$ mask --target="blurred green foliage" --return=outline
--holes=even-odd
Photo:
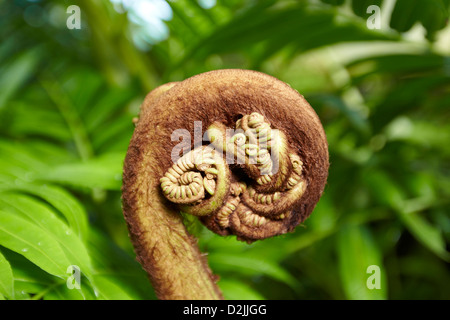
[[[193,0],[153,1],[167,14],[158,20],[158,9],[132,13],[132,2],[89,0],[76,1],[81,10],[81,29],[68,29],[66,23],[70,1],[8,0],[0,3],[0,299],[154,299],[155,295],[133,252],[122,215],[120,195],[122,162],[134,127],[132,122],[146,93],[158,85],[170,81],[178,81],[205,71],[226,68],[243,68],[263,71],[288,83],[306,97],[321,118],[328,137],[331,163],[329,179],[323,196],[310,218],[293,233],[248,245],[231,238],[218,237],[188,218],[186,224],[197,236],[214,272],[220,276],[219,284],[228,299],[449,299],[450,181],[450,34],[448,24],[449,0],[300,1],[250,0],[197,1]],[[365,10],[371,5],[381,5],[381,30],[369,30],[365,22],[371,14]],[[372,265],[379,266],[380,289],[369,289],[367,268]],[[81,289],[70,289],[71,277],[70,265],[77,265],[81,271]]]

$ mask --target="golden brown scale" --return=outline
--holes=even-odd
[[[188,207],[192,204],[177,204],[171,201],[170,195],[180,198],[187,197],[187,188],[171,189],[167,197],[168,181],[160,181],[174,164],[171,159],[171,150],[181,141],[171,141],[171,133],[177,129],[186,129],[194,138],[194,121],[202,121],[202,135],[213,123],[222,128],[248,128],[259,142],[269,141],[271,148],[281,146],[278,172],[270,175],[260,173],[264,170],[271,170],[267,157],[257,164],[219,164],[213,168],[218,170],[217,179],[214,173],[209,177],[216,182],[208,184],[202,179],[203,186],[210,190],[200,202],[194,205],[198,209],[201,221],[211,230],[223,235],[234,234],[241,240],[249,242],[292,231],[311,214],[324,189],[329,167],[327,140],[319,119],[314,111],[301,95],[286,84],[270,76],[258,72],[243,70],[219,70],[198,75],[178,83],[170,83],[157,88],[149,94],[143,104],[124,164],[123,187],[123,211],[138,258],[150,277],[158,296],[163,299],[216,299],[222,296],[215,283],[215,279],[198,249],[193,238],[186,232],[180,213],[180,206]],[[250,145],[255,142],[248,140],[243,150],[247,159],[262,151]],[[181,176],[176,179],[176,186],[188,185],[195,177]],[[274,143],[268,127],[282,132],[282,138]],[[199,172],[204,180],[207,174],[197,168],[194,172]]]

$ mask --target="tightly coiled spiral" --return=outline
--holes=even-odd
[[[168,169],[160,181],[164,196],[170,201],[179,205],[181,211],[203,217],[202,221],[212,230],[220,234],[237,234],[238,238],[250,242],[259,238],[272,236],[287,232],[282,220],[287,218],[294,203],[300,199],[307,187],[307,183],[302,176],[302,160],[289,146],[284,133],[274,130],[262,114],[254,112],[237,120],[233,131],[218,123],[213,123],[208,129],[207,133],[212,144],[208,146],[201,146],[185,154]]]

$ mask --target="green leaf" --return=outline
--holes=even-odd
[[[40,295],[40,293],[36,294],[40,296],[45,300],[92,300],[96,298],[91,295],[86,299],[85,293],[78,289],[69,289],[64,281],[63,283],[57,283],[48,288],[44,289]]]
[[[2,139],[0,142],[0,153],[3,166],[1,167],[2,171],[9,173],[9,171],[17,170],[21,174],[14,174],[18,177],[26,179],[30,172],[31,171],[36,171],[40,170],[44,171],[49,169],[48,164],[43,161],[38,157],[30,152],[28,146],[24,146],[19,144],[11,143],[10,141],[6,141]]]
[[[382,263],[382,256],[380,250],[374,241],[371,234],[367,228],[360,226],[346,226],[339,231],[337,245],[337,251],[339,259],[339,271],[344,291],[348,299],[365,300],[371,300],[386,299],[388,290],[387,285],[386,272]],[[376,283],[380,286],[370,289],[368,282],[371,283]],[[371,266],[375,266],[375,271],[371,270]],[[374,282],[369,278],[375,276]]]
[[[92,108],[97,93],[102,91],[102,86],[105,81],[99,74],[94,72],[88,68],[75,68],[63,75],[64,77],[61,82],[61,89],[69,96],[71,101],[73,101],[73,105],[81,115],[85,112]]]
[[[116,121],[119,120],[118,117],[113,118],[116,114],[119,109],[123,109],[128,103],[128,102],[132,97],[132,92],[125,92],[121,90],[115,90],[113,91],[107,91],[101,95],[101,97],[97,100],[93,106],[90,106],[83,115],[83,118],[87,129],[93,136],[93,133],[100,133],[99,126],[108,122],[108,120]],[[124,116],[121,113],[120,116]]]
[[[6,103],[33,74],[41,56],[39,49],[34,49],[21,54],[6,66],[0,67],[0,86],[2,89],[2,93],[0,96],[0,110],[4,108]]]
[[[135,299],[156,299],[153,289],[146,273],[141,266],[136,260],[133,252],[125,251],[114,243],[108,235],[91,226],[91,231],[89,235],[88,249],[97,273],[103,276],[107,276],[114,281],[114,283],[122,288],[127,294]],[[94,279],[94,286],[97,284]]]
[[[23,294],[29,294],[34,295],[39,293],[40,292],[44,291],[47,286],[46,284],[43,284],[38,281],[29,281],[19,278],[15,277],[14,282],[16,294],[16,300],[19,300]],[[14,268],[15,273],[16,272],[16,268]],[[17,293],[21,293],[22,294],[17,294]]]
[[[313,214],[305,221],[306,225],[312,228],[314,232],[326,232],[334,229],[336,225],[337,215],[336,211],[331,200],[331,198],[324,195],[320,200],[316,206],[314,210],[314,214]]]
[[[14,185],[11,186],[11,189],[26,192],[39,197],[48,202],[61,212],[68,222],[71,229],[84,241],[87,237],[88,223],[87,218],[87,214],[81,203],[77,199],[64,189],[56,186],[48,185],[27,184],[16,181]]]
[[[76,265],[80,267],[82,272],[88,276],[92,273],[91,261],[86,248],[82,242],[78,237],[56,214],[40,201],[35,200],[29,196],[9,193],[4,193],[0,195],[0,204],[3,204],[4,209],[22,216],[39,227],[58,242],[72,265]]]
[[[221,279],[218,283],[218,285],[222,291],[225,299],[228,300],[264,300],[264,297],[257,291],[250,286],[240,281]]]
[[[217,28],[206,37],[201,39],[189,47],[184,56],[176,66],[181,65],[193,59],[203,61],[208,55],[215,54],[228,53],[240,50],[254,48],[255,52],[252,63],[257,66],[284,47],[292,45],[297,52],[303,52],[342,42],[351,41],[394,40],[392,36],[368,30],[363,22],[348,19],[343,15],[337,14],[335,10],[325,9],[309,10],[303,3],[278,7],[267,7],[273,4],[269,1],[264,4],[253,7],[236,16],[227,23]],[[256,46],[262,46],[262,50]]]
[[[441,258],[447,261],[450,259],[450,255],[446,248],[446,244],[440,229],[432,225],[416,212],[412,213],[407,211],[408,207],[405,201],[406,196],[399,186],[386,174],[384,172],[372,170],[364,176],[365,181],[380,204],[381,203],[387,205],[395,210],[402,222],[415,238],[427,248]]]
[[[434,36],[436,32],[447,25],[449,13],[449,0],[436,0],[432,1],[426,0],[397,0],[391,18],[390,26],[395,29],[401,32],[405,32],[412,28],[412,26],[417,22],[421,22],[427,31],[427,38],[434,41]]]
[[[66,268],[71,265],[58,242],[40,228],[26,219],[22,218],[15,214],[2,210],[0,213],[0,245],[1,245],[24,256],[46,272],[61,278],[67,278]]]
[[[450,125],[444,123],[442,126],[438,126],[434,123],[427,121],[410,119],[409,117],[401,116],[392,121],[389,125],[384,128],[388,139],[393,140],[400,140],[408,142],[418,146],[426,147],[427,149],[431,147],[440,152],[450,154],[450,149],[446,150],[447,142],[450,141]]]
[[[11,266],[8,261],[3,255],[1,251],[0,252],[0,295],[4,296],[10,299],[14,299],[14,286],[13,273],[11,267]]]
[[[19,101],[10,104],[10,106],[5,113],[9,112],[8,116],[6,116],[0,124],[10,134],[14,136],[34,136],[47,137],[52,140],[57,141],[66,142],[71,139],[71,134],[61,115],[53,110],[49,110],[45,107],[35,108],[30,112],[29,101]],[[51,122],[52,126],[43,126],[42,123],[48,123]]]
[[[132,116],[129,114],[122,114],[112,123],[105,123],[98,127],[92,139],[92,143],[95,148],[99,150],[104,151],[105,146],[115,143],[119,140],[125,140],[127,144],[126,143],[121,151],[125,149],[130,140],[133,128]]]
[[[395,74],[402,75],[409,75],[414,79],[422,79],[416,75],[427,76],[446,75],[446,68],[448,58],[444,56],[434,53],[424,52],[417,54],[386,54],[375,56],[363,57],[365,58],[350,61],[347,65],[351,72],[353,77],[352,78],[353,83],[359,83],[364,79],[372,75],[391,75]],[[411,93],[415,93],[414,91],[410,92]]]
[[[327,94],[317,94],[309,97],[310,103],[315,106],[320,105],[324,105],[328,107],[332,108],[341,112],[344,117],[348,119],[351,124],[359,131],[366,134],[369,132],[370,128],[369,124],[367,120],[360,112],[358,112],[344,101],[341,97],[333,95]]]
[[[60,279],[53,276],[41,269],[36,267],[32,262],[25,257],[13,251],[5,249],[5,256],[8,260],[13,268],[14,272],[14,279],[15,299],[28,299],[30,294],[34,295],[49,287],[54,283],[56,279],[60,281]]]
[[[95,188],[99,188],[111,190],[120,190],[121,184],[121,177],[124,154],[122,153],[111,153],[87,161],[61,165],[53,168],[51,172],[42,173],[39,178],[43,180],[60,183],[92,189]]]
[[[401,210],[404,204],[404,200],[406,197],[403,190],[397,185],[393,182],[389,175],[382,171],[368,170],[363,176],[363,180],[367,186],[371,191],[373,196],[376,200],[377,203],[385,205],[390,207],[396,210]]]
[[[133,300],[133,297],[125,289],[120,286],[118,286],[112,277],[108,277],[99,275],[94,275],[94,287],[95,285],[97,295],[102,299],[111,300]]]
[[[293,288],[298,285],[298,281],[288,272],[277,264],[258,256],[250,256],[241,254],[221,253],[211,253],[208,260],[213,270],[233,272],[250,275],[265,275],[274,279],[282,282]]]
[[[431,251],[444,260],[450,262],[450,253],[446,249],[446,243],[443,237],[441,230],[434,226],[428,222],[417,212],[413,213],[407,213],[403,211],[398,211],[399,215],[402,221],[415,238]]]

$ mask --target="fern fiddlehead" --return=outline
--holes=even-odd
[[[191,151],[182,157],[168,170],[160,181],[162,190],[169,201],[176,203],[192,204],[180,206],[180,210],[189,213],[200,216],[195,209],[199,202],[210,201],[204,190],[209,188],[208,181],[216,181],[207,179],[207,170],[213,170],[213,178],[219,173],[215,165],[221,157],[232,160],[228,165],[222,164],[221,169],[226,171],[227,176],[233,175],[234,187],[234,193],[229,191],[221,194],[228,194],[227,198],[213,199],[219,205],[213,208],[209,207],[208,211],[202,210],[201,216],[208,216],[205,221],[207,226],[212,230],[222,234],[237,234],[239,239],[249,242],[287,232],[289,230],[280,222],[289,217],[287,213],[295,202],[300,199],[306,188],[306,182],[302,176],[302,162],[299,156],[291,151],[284,133],[275,132],[263,116],[259,112],[254,112],[249,115],[245,115],[236,121],[235,128],[237,132],[228,137],[227,132],[221,124],[214,124],[210,127],[216,132],[208,135],[216,149],[208,147],[200,147]],[[190,190],[188,186],[182,184],[186,169],[192,175],[196,175],[197,181],[190,185],[193,197],[192,201],[187,202],[185,189]],[[245,177],[237,175],[227,166],[233,166],[238,170],[242,170],[246,173]],[[216,154],[215,160],[210,156],[197,156],[203,154],[205,149]],[[209,195],[214,195],[215,182],[210,185]],[[219,188],[231,188],[231,184],[224,184]],[[231,223],[234,217],[240,223]],[[205,166],[206,170],[202,174],[201,166]],[[229,152],[232,156],[228,156],[223,153]]]
[[[302,96],[281,81],[261,73],[242,70],[219,70],[198,75],[178,83],[170,83],[157,88],[148,95],[141,108],[140,116],[124,163],[123,209],[138,258],[148,273],[159,297],[163,299],[216,299],[222,297],[207,263],[183,225],[179,211],[197,216],[206,227],[221,235],[236,235],[239,240],[250,242],[289,232],[308,217],[323,192],[328,172],[328,147],[323,129],[317,115]],[[170,153],[180,141],[173,138],[172,132],[181,129],[190,134],[183,136],[182,144],[188,147],[175,161]],[[202,135],[202,142],[194,141],[199,130]],[[201,130],[195,127],[195,123],[201,123]]]

